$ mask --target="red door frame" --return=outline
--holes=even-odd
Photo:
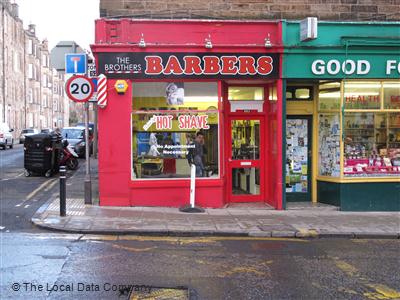
[[[225,128],[225,164],[226,186],[226,197],[227,203],[246,202],[264,202],[266,199],[267,183],[266,172],[267,153],[268,141],[267,137],[268,127],[266,118],[267,112],[267,103],[269,96],[269,84],[253,84],[231,83],[225,85],[224,98],[226,117],[227,122]],[[260,120],[260,145],[259,160],[232,160],[232,135],[231,131],[232,125],[232,120]],[[228,90],[229,86],[252,87],[264,87],[264,97],[263,112],[246,112],[242,111],[234,112],[230,112],[230,104],[228,100]],[[232,168],[251,168],[253,167],[259,168],[260,174],[260,195],[232,195]],[[241,162],[250,162],[252,165],[241,165]]]

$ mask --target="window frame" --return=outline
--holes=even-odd
[[[219,80],[183,79],[140,79],[136,80],[132,80],[128,83],[132,85],[132,102],[130,114],[130,127],[131,125],[130,144],[131,174],[130,179],[131,183],[142,183],[154,181],[170,182],[177,181],[191,181],[190,174],[189,177],[165,178],[134,178],[134,166],[133,143],[133,128],[132,115],[139,113],[144,113],[148,114],[152,113],[157,114],[163,114],[172,113],[176,114],[185,113],[217,113],[218,121],[217,119],[218,149],[217,155],[218,159],[217,163],[218,167],[218,176],[214,177],[197,177],[203,182],[210,182],[214,180],[221,180],[223,170],[222,153],[223,149],[221,149],[222,142],[222,135],[221,131],[223,128],[220,124],[223,119],[223,112],[221,108],[223,104],[222,91],[222,86],[223,82]],[[164,110],[160,109],[152,110],[133,109],[133,104],[134,98],[133,93],[134,85],[139,83],[145,83],[148,82],[160,82],[167,83],[171,82],[182,83],[215,83],[217,87],[217,101],[215,104],[216,110],[194,110],[190,109],[184,110]]]

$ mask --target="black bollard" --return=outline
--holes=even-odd
[[[60,173],[59,171],[60,177],[59,175],[60,181],[60,216],[65,217],[66,215],[66,167],[64,166],[60,166]]]

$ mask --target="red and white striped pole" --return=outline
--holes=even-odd
[[[105,108],[107,105],[107,98],[108,94],[107,89],[107,79],[105,75],[104,74],[100,74],[98,77],[97,99],[97,105],[102,108]]]

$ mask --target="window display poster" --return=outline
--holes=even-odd
[[[338,128],[339,128],[339,114],[320,114],[319,117],[319,175],[328,176],[339,177],[340,173],[340,136]]]
[[[287,119],[286,124],[287,143],[286,152],[287,157],[286,168],[286,192],[304,193],[308,192],[308,142],[308,119]]]
[[[167,84],[165,89],[166,93],[166,101],[168,105],[183,105],[184,103],[184,83],[180,82],[172,82]]]

